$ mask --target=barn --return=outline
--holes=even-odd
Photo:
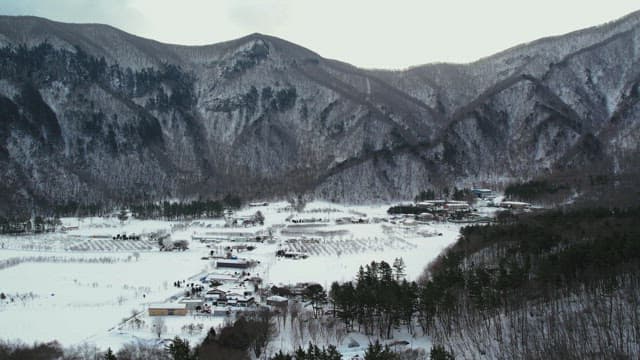
[[[149,316],[183,316],[187,315],[187,304],[181,303],[183,304],[177,303],[164,303],[160,304],[150,304],[148,310]]]
[[[249,261],[248,261],[244,259],[221,259],[216,261],[216,267],[219,268],[234,268],[245,269],[249,267],[250,265]]]

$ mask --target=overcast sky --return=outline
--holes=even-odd
[[[67,22],[93,22],[106,23],[135,34],[165,42],[184,44],[208,44],[232,39],[256,32],[277,36],[307,47],[323,56],[348,62],[362,67],[399,68],[431,62],[469,62],[515,45],[547,36],[560,34],[616,19],[640,8],[639,1],[616,0],[600,1],[576,0],[440,0],[216,0],[0,0],[0,13],[8,15],[34,15]]]

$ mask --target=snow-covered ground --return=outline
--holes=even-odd
[[[334,281],[352,281],[360,265],[382,260],[392,263],[396,257],[402,257],[406,265],[407,279],[414,280],[421,274],[425,266],[457,238],[461,225],[442,223],[403,225],[379,220],[386,219],[388,206],[346,206],[323,202],[308,203],[303,213],[295,213],[284,203],[274,203],[264,207],[250,207],[237,212],[237,216],[253,215],[259,209],[265,216],[264,226],[245,228],[225,228],[223,220],[218,219],[187,222],[147,221],[132,219],[122,222],[114,218],[62,218],[64,225],[73,229],[64,234],[0,237],[0,264],[13,260],[12,266],[0,267],[0,291],[9,296],[0,302],[0,339],[13,340],[18,339],[24,342],[58,340],[64,345],[92,343],[101,348],[117,348],[130,341],[156,341],[157,337],[153,332],[153,318],[146,315],[147,304],[164,302],[183,293],[184,288],[174,288],[173,283],[178,280],[195,281],[216,267],[212,260],[202,260],[213,250],[220,254],[225,246],[239,244],[228,242],[207,244],[192,240],[192,236],[205,236],[212,233],[271,233],[274,240],[253,244],[257,249],[236,254],[260,262],[251,272],[263,278],[265,284],[290,284],[313,281],[328,287]],[[196,342],[206,335],[207,329],[224,323],[225,317],[189,316],[163,317],[166,329],[161,338],[184,337]],[[160,252],[153,240],[145,240],[146,235],[169,232],[173,240],[190,240],[190,247],[187,251]],[[276,250],[300,250],[309,254],[309,258],[296,260],[275,257]],[[334,220],[347,217],[369,219],[371,223],[336,225]],[[143,235],[143,240],[112,240],[112,236],[123,233]],[[324,222],[293,224],[287,218],[303,219],[318,218]],[[122,322],[136,313],[140,313],[135,321]],[[190,323],[195,330],[187,330]]]

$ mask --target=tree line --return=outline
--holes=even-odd
[[[368,335],[376,335],[382,338],[391,338],[393,327],[402,323],[407,325],[410,332],[413,333],[412,318],[418,302],[418,284],[406,281],[404,273],[404,262],[399,258],[394,261],[393,266],[384,261],[371,263],[359,269],[355,282],[346,282],[341,284],[337,282],[332,283],[329,295],[337,317],[342,320],[348,329],[362,331]]]
[[[172,202],[164,201],[160,203],[152,202],[129,206],[136,217],[144,219],[160,219],[173,220],[192,219],[222,217],[225,209],[239,209],[242,205],[242,200],[237,195],[226,195],[223,199],[217,200],[199,200],[183,202]]]
[[[454,186],[454,187],[451,191],[449,187],[445,187],[439,190],[435,189],[426,189],[421,191],[414,197],[414,201],[418,202],[430,200],[435,200],[439,198],[444,199],[449,199],[451,196],[451,200],[462,201],[467,201],[471,202],[476,198],[473,194],[469,188],[462,188],[460,189]]]

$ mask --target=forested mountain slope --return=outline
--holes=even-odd
[[[639,209],[624,210],[582,209],[515,216],[505,214],[498,225],[464,227],[460,240],[431,265],[422,284],[419,305],[423,323],[429,334],[456,354],[456,358],[519,359],[543,358],[584,359],[609,358],[631,359],[638,354],[640,341],[640,286],[638,272],[640,264],[640,228],[637,223]]]
[[[431,64],[400,71],[365,70],[321,56],[287,41],[259,34],[208,46],[177,46],[140,38],[103,25],[59,23],[34,17],[0,17],[0,189],[3,211],[56,205],[70,201],[104,204],[199,196],[215,198],[231,192],[250,198],[306,193],[337,201],[379,201],[411,197],[422,189],[447,185],[498,185],[514,180],[559,173],[578,179],[587,172],[625,174],[637,172],[640,100],[640,13],[634,13],[613,23],[523,45],[470,64]]]

